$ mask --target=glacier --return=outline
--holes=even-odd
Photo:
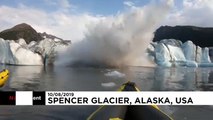
[[[16,63],[16,61],[15,57],[14,57],[12,52],[10,48],[10,42],[7,40],[3,40],[5,39],[0,38],[0,61],[1,63],[14,64]]]
[[[173,39],[164,39],[158,42],[151,43],[147,50],[149,57],[152,57],[154,61],[158,66],[171,67],[181,66],[192,67],[208,67],[213,66],[213,64],[210,59],[209,52],[209,48],[205,47],[206,48],[202,48],[198,46],[197,46],[191,41],[190,40],[183,43],[181,41]]]
[[[2,64],[17,65],[53,65],[58,53],[64,51],[69,48],[70,44],[64,43],[65,42],[57,39],[44,38],[43,40],[42,40],[38,42],[34,41],[31,41],[28,45],[24,39],[12,40],[3,40],[5,39],[0,38],[0,63]],[[178,40],[172,39],[163,39],[163,40],[156,42],[154,42],[150,43],[147,49],[147,54],[150,59],[149,60],[154,63],[158,66],[169,67],[176,67],[180,66],[193,67],[212,67],[213,65],[213,64],[210,58],[213,56],[208,56],[212,54],[210,50],[211,48],[204,47],[204,48],[197,46],[191,41],[187,41],[184,43]],[[118,73],[114,72],[111,72],[106,74],[108,76],[112,76]]]
[[[1,64],[20,65],[46,65],[53,64],[54,62],[55,56],[56,58],[57,53],[64,49],[66,49],[68,45],[61,41],[46,38],[38,42],[34,41],[31,41],[28,45],[25,40],[21,38],[17,40],[5,40],[1,38],[0,39],[0,62]]]

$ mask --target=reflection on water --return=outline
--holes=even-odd
[[[22,67],[14,67],[14,69],[12,70],[10,79],[9,84],[8,84],[11,89],[16,90],[23,90],[21,89],[28,90],[32,90],[39,89],[39,87],[42,82],[42,80],[40,79],[42,75],[42,67],[40,66],[34,66],[33,68],[31,67],[26,66]]]
[[[185,67],[177,68],[163,68],[159,67],[155,68],[133,67],[119,69],[89,68],[80,68],[60,67],[56,68],[52,67],[45,68],[45,69],[41,66],[0,66],[0,70],[4,68],[9,69],[11,73],[8,81],[6,85],[1,89],[6,90],[38,90],[42,91],[49,90],[79,90],[88,91],[109,90],[115,90],[126,81],[134,81],[141,90],[171,91],[179,91],[209,90],[213,90],[213,68],[183,68]],[[117,73],[110,77],[108,73]]]
[[[87,91],[113,91],[118,89],[123,83],[127,81],[131,81],[135,82],[138,87],[143,91],[186,91],[209,90],[213,90],[213,68],[164,68],[159,67],[155,68],[132,67],[117,69],[93,68],[86,68],[54,67],[50,67],[44,68],[40,66],[0,66],[0,70],[4,68],[9,69],[11,73],[8,81],[4,87],[0,90],[25,90],[46,91],[50,90]],[[23,106],[19,107],[11,106],[1,106],[0,113],[0,119],[19,119],[17,120],[28,119],[35,120],[39,119],[56,120],[60,119],[79,120],[85,119],[89,114],[97,108],[97,106]],[[213,107],[205,106],[200,107],[190,106],[160,106],[163,110],[172,115],[176,119],[185,119],[187,120],[199,118],[213,118],[212,111],[213,111]],[[113,75],[109,75],[106,73],[114,73]],[[192,111],[189,114],[188,111]]]
[[[156,68],[129,68],[128,74],[129,73],[131,73],[131,77],[129,76],[133,81],[137,83],[142,90],[167,91],[182,91],[209,90],[213,85],[213,68],[188,68],[184,67],[176,68],[166,68],[158,67]]]
[[[210,76],[206,77],[207,79],[208,77],[208,82],[207,80],[200,84],[199,83],[200,88],[204,91],[212,91],[213,89],[213,71],[210,71],[208,75]]]

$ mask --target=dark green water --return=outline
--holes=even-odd
[[[44,68],[40,66],[0,66],[0,69],[6,68],[10,70],[11,74],[9,79],[6,85],[0,90],[11,91],[19,90],[38,91],[51,91],[55,90],[74,91],[113,91],[118,89],[120,85],[129,80],[133,81],[137,84],[138,88],[144,91],[183,91],[208,90],[212,90],[213,74],[213,68],[159,68],[132,67],[117,69],[95,68],[81,68],[59,67],[52,67]],[[0,119],[3,120],[65,120],[83,120],[87,118],[98,106],[0,106]],[[206,120],[213,119],[213,106],[160,106],[162,110],[171,115],[174,119],[183,120]],[[117,73],[114,75],[109,76],[110,72]],[[124,73],[125,76],[121,77]],[[117,74],[118,71],[121,74]]]

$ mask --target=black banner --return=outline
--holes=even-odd
[[[45,105],[45,92],[43,91],[33,91],[33,105]]]
[[[16,92],[14,91],[0,91],[0,105],[16,105],[15,98],[16,100]]]

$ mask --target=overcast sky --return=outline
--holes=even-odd
[[[27,23],[33,26],[37,31],[42,32],[46,32],[55,35],[64,39],[69,39],[75,42],[82,39],[86,30],[88,25],[92,23],[96,23],[103,19],[114,16],[127,11],[134,8],[141,8],[158,1],[170,2],[172,7],[169,13],[166,17],[161,23],[161,25],[194,25],[204,27],[213,27],[213,0],[151,0],[0,0],[0,31],[11,27],[17,24],[22,23]]]

